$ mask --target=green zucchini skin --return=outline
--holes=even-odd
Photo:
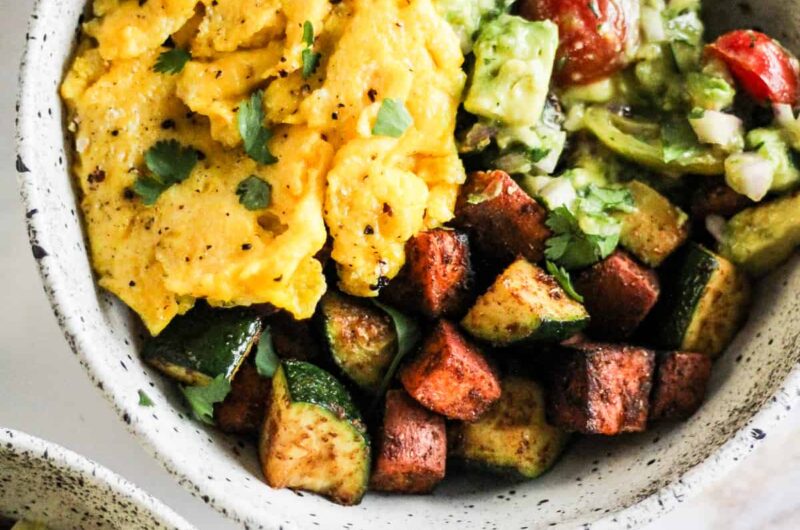
[[[568,338],[572,336],[586,328],[589,322],[589,316],[586,317],[563,321],[559,320],[543,319],[539,327],[534,335],[527,339],[527,342],[538,342],[542,341],[555,342]]]
[[[488,291],[479,297],[462,321],[462,325],[472,336],[497,346],[510,346],[542,341],[559,341],[565,339],[586,327],[589,321],[589,314],[582,305],[568,296],[552,277],[536,266],[520,258],[509,266],[495,281]]]
[[[666,349],[703,353],[714,357],[723,351],[743,323],[749,306],[750,294],[750,285],[746,276],[729,261],[698,244],[691,243],[679,254],[671,265],[672,276],[664,290],[665,295],[654,313],[651,325],[655,326],[658,345]]]
[[[681,347],[686,331],[691,323],[695,311],[712,276],[719,267],[718,262],[712,254],[702,247],[690,244],[679,263],[676,273],[676,290],[667,291],[667,301],[670,305],[665,317],[661,322],[659,344],[667,348],[676,349]]]
[[[333,360],[346,376],[361,388],[371,393],[378,392],[383,378],[392,361],[397,350],[397,334],[390,317],[380,308],[366,300],[356,298],[334,291],[330,291],[323,296],[318,309],[318,317],[323,336]]]
[[[262,323],[258,315],[246,309],[216,309],[201,305],[186,314],[175,318],[161,334],[146,341],[142,352],[143,360],[172,378],[189,385],[205,385],[219,375],[224,375],[228,380],[232,379],[239,367],[258,339],[262,330]]]
[[[289,396],[293,403],[307,403],[316,405],[326,409],[338,417],[349,421],[366,436],[366,431],[359,410],[353,402],[345,387],[330,374],[322,369],[310,363],[288,360],[283,362],[283,368],[288,387]]]
[[[518,479],[531,479],[540,476],[552,467],[561,454],[569,438],[568,433],[548,423],[545,412],[545,398],[543,388],[536,381],[511,375],[502,381],[503,391],[500,400],[492,406],[486,414],[474,422],[455,422],[448,427],[449,449],[451,455],[464,462],[467,466]]]
[[[340,504],[351,505],[359,503],[368,488],[371,463],[371,448],[370,439],[359,412],[343,385],[327,372],[312,364],[300,361],[283,361],[273,379],[269,410],[260,437],[259,454],[264,474],[269,485],[276,488],[302,489],[323,495]]]

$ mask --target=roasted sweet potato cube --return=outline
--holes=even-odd
[[[219,428],[224,432],[238,434],[253,434],[259,431],[265,415],[272,381],[259,375],[254,365],[245,362],[235,375],[231,384],[231,390],[223,402],[216,404],[214,408],[214,418]]]
[[[565,349],[551,376],[548,404],[548,414],[552,422],[566,430],[590,434],[616,435],[621,433],[642,431],[646,428],[649,408],[649,398],[652,385],[655,355],[653,351],[633,346],[586,342]]]
[[[495,370],[476,346],[466,340],[452,323],[441,320],[424,342],[421,350],[416,358],[402,370],[400,379],[407,392],[425,407],[448,418],[469,421],[477,419],[500,397],[501,391],[500,381]]]
[[[657,366],[652,397],[652,402],[650,416],[651,420],[672,419],[685,419],[692,415],[700,406],[704,398],[711,373],[712,361],[708,355],[698,353],[680,352],[665,352],[659,354],[657,358]]]
[[[590,315],[589,329],[594,336],[606,339],[620,339],[629,336],[645,318],[657,301],[660,291],[658,277],[654,271],[639,264],[623,251],[617,251],[610,256],[582,272],[577,278],[575,284],[576,289],[584,298],[584,304]]]
[[[466,235],[457,231],[438,228],[417,234],[405,244],[406,263],[400,272],[380,294],[394,306],[421,313],[430,318],[457,315],[465,307],[472,280],[469,245]]]
[[[287,312],[281,311],[268,320],[270,332],[277,355],[283,359],[290,359],[314,362],[321,356],[321,348],[314,335],[311,320],[296,320]]]
[[[428,493],[445,477],[446,449],[447,441],[444,418],[424,408],[412,399],[402,390],[392,390],[386,393],[385,411],[383,422],[377,443],[376,461],[371,479],[371,487],[376,490],[409,493]]]
[[[709,215],[719,215],[723,217],[730,217],[750,206],[753,205],[753,201],[735,191],[722,181],[710,185],[702,186],[692,195],[691,209],[692,213],[695,218],[702,219]]]
[[[546,210],[520,188],[508,174],[502,171],[474,172],[464,186],[457,203],[453,224],[467,231],[477,248],[482,252],[498,258],[511,260],[521,255],[534,264],[543,258],[546,240],[552,235],[545,223],[547,215]]]

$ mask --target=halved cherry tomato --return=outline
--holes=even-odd
[[[636,3],[629,0],[522,0],[519,14],[530,20],[551,20],[559,26],[560,41],[554,77],[559,85],[585,84],[607,76],[622,68],[627,62],[630,54],[629,45],[638,41],[638,11],[635,7]]]
[[[794,104],[798,97],[798,63],[794,56],[775,41],[763,33],[750,30],[736,30],[723,35],[707,47],[707,52],[723,61],[744,90],[756,100],[780,103]]]

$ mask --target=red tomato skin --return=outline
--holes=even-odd
[[[798,61],[785,49],[765,34],[751,30],[736,30],[723,35],[707,47],[707,52],[725,63],[741,87],[754,99],[763,102],[795,104],[798,98]]]
[[[638,40],[638,10],[635,3],[628,0],[522,0],[520,7],[520,15],[530,20],[551,20],[558,25],[560,40],[554,75],[557,84],[564,86],[589,83],[608,76],[624,67],[628,63],[630,43]]]

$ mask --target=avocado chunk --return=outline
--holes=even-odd
[[[730,219],[723,234],[723,240],[720,246],[720,253],[753,275],[760,276],[769,272],[786,260],[800,243],[800,191],[778,199],[743,210]]]
[[[772,128],[762,128],[750,131],[746,137],[747,147],[754,150],[765,159],[772,161],[776,169],[774,174],[770,191],[784,191],[795,185],[800,179],[800,171],[794,164],[789,146],[780,130]]]
[[[502,13],[507,12],[509,7],[513,0],[434,0],[434,5],[438,13],[448,22],[460,39],[462,51],[465,55],[471,52],[475,37],[483,21]]]
[[[735,89],[723,78],[704,73],[692,72],[686,75],[686,89],[690,104],[695,108],[720,111],[732,105],[736,94]]]
[[[536,126],[542,114],[549,88],[558,42],[558,27],[550,21],[531,22],[517,16],[503,14],[484,25],[474,46],[475,63],[472,79],[464,104],[465,109],[473,114],[508,124],[522,126]]]

